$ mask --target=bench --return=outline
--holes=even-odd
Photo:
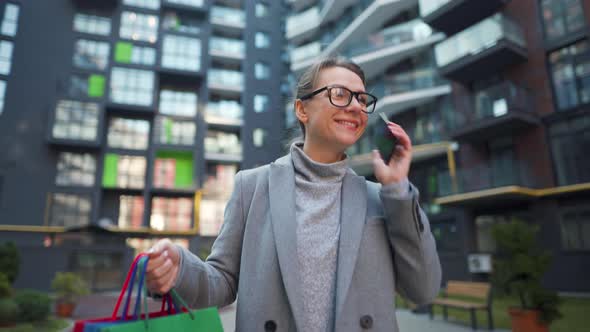
[[[448,320],[447,307],[469,310],[471,315],[471,321],[472,329],[477,329],[476,310],[486,310],[488,314],[488,329],[493,330],[492,302],[491,291],[491,287],[490,283],[480,282],[449,281],[448,280],[446,288],[443,293],[443,298],[437,298],[430,304],[429,309],[430,318],[433,319],[433,306],[438,305],[442,306],[444,319]],[[449,296],[467,297],[474,300],[464,299],[450,299]],[[484,300],[482,301],[474,301],[476,300]]]

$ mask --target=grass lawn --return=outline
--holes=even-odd
[[[69,325],[68,321],[60,319],[53,318],[49,318],[46,322],[26,323],[20,323],[13,327],[0,328],[0,332],[56,332],[61,331]]]
[[[554,322],[550,327],[550,332],[584,332],[588,331],[588,316],[590,313],[590,299],[575,298],[563,297],[560,309],[563,315],[563,318]],[[508,314],[508,307],[515,306],[518,302],[516,298],[504,297],[499,298],[495,297],[493,300],[493,312],[494,326],[497,328],[510,329],[510,318]],[[449,321],[457,321],[458,324],[463,324],[470,327],[470,311],[448,308]],[[478,324],[478,328],[487,328],[487,312],[480,310],[476,313]],[[442,307],[437,305],[434,311],[436,315],[442,317]],[[397,304],[401,307],[407,307],[402,299],[397,299]]]

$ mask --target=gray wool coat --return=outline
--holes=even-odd
[[[207,260],[203,261],[185,249],[181,249],[181,265],[175,286],[180,295],[194,308],[229,305],[237,298],[236,331],[297,331],[302,319],[301,282],[297,267],[295,204],[295,173],[290,154],[270,164],[255,169],[242,171],[236,175],[234,191],[226,207],[223,226]],[[343,178],[341,224],[337,266],[334,327],[336,331],[398,331],[394,300],[396,292],[417,304],[427,303],[437,295],[441,281],[441,267],[427,218],[418,204],[418,190],[410,185],[410,198],[401,200],[382,192],[380,184],[369,182],[349,170]]]

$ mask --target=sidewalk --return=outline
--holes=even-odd
[[[400,332],[474,332],[467,324],[470,322],[458,323],[443,321],[441,317],[430,320],[427,314],[415,314],[407,310],[400,309],[396,311]],[[73,320],[93,318],[110,316],[114,308],[118,294],[114,293],[109,293],[105,294],[94,294],[81,299],[73,315]],[[219,310],[220,316],[224,327],[224,331],[232,332],[235,328],[235,303]],[[160,309],[160,302],[149,299],[149,305],[150,311],[156,311]],[[494,332],[510,332],[507,330],[495,329]],[[488,331],[484,326],[476,331]],[[71,327],[64,330],[65,331],[70,331]]]

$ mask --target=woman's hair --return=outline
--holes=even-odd
[[[295,100],[300,99],[301,97],[314,91],[316,83],[322,70],[333,67],[341,67],[349,70],[355,73],[361,78],[363,85],[366,85],[364,72],[358,65],[347,59],[342,57],[327,57],[316,62],[305,71],[300,77],[296,89],[295,96]],[[299,124],[304,138],[305,138],[305,128],[303,123],[299,120]]]

